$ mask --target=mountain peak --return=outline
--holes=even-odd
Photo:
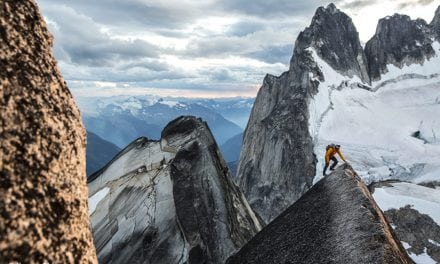
[[[440,39],[440,6],[439,6],[436,11],[433,19],[430,24],[430,25],[433,29],[436,35],[436,37],[439,41]]]
[[[347,76],[353,77],[356,74],[362,81],[369,82],[366,65],[366,61],[357,30],[354,25],[351,18],[346,14],[338,9],[334,4],[329,4],[326,8],[320,7],[317,9],[310,25],[299,35],[295,44],[295,52],[291,62],[291,68],[297,65],[301,67],[305,58],[301,56],[304,50],[308,48],[313,48],[322,59],[332,66],[333,69]]]
[[[388,16],[379,20],[378,25],[376,29],[376,34],[389,27],[398,27],[400,23],[401,24],[407,25],[412,24],[418,24],[427,25],[427,24],[423,19],[419,19],[413,20],[407,15],[395,13],[394,15],[390,16]],[[397,35],[400,32],[396,32]]]
[[[405,64],[422,63],[426,58],[428,59],[433,56],[435,52],[432,47],[432,30],[423,19],[411,20],[410,16],[398,14],[393,15],[380,19],[376,29],[376,33],[367,43],[365,47],[365,52],[369,62],[369,72],[371,80],[378,80],[382,74],[387,72],[387,65],[392,64],[401,69]]]
[[[435,15],[433,21],[437,19],[437,22],[440,22],[439,20],[440,18],[440,6],[438,6],[438,8],[436,10]]]
[[[335,4],[331,3],[326,7],[322,6],[318,8],[317,9],[312,20],[310,27],[312,27],[316,24],[320,24],[332,18],[335,19],[334,16],[340,16],[344,18],[345,19],[349,18],[347,19],[351,20],[351,18],[343,12],[338,9]]]
[[[338,10],[336,6],[334,3],[330,3],[326,8],[325,10],[327,10],[327,11],[332,13],[333,14],[337,12],[339,12],[339,8]]]
[[[188,134],[194,131],[197,127],[201,127],[204,123],[205,126],[207,124],[204,122],[199,118],[197,118],[193,116],[181,116],[170,122],[164,129],[161,136],[163,138],[167,138],[177,134],[180,135]]]
[[[90,211],[92,227],[98,258],[101,263],[175,263],[179,260],[186,263],[224,263],[227,257],[243,245],[261,229],[261,224],[249,206],[243,195],[230,176],[228,168],[206,123],[199,118],[181,116],[169,123],[165,128],[160,141],[149,141],[141,138],[133,142],[89,181]]]

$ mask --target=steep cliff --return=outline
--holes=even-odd
[[[60,73],[51,52],[52,38],[34,1],[7,1],[0,1],[0,175],[0,263],[96,263],[96,257],[92,242],[87,209],[87,191],[85,169],[85,131],[80,120],[80,114]]]
[[[153,141],[142,138],[135,141],[122,151],[104,168],[89,178],[91,217],[95,245],[100,263],[184,263],[223,263],[227,257],[243,245],[261,229],[260,224],[241,192],[233,182],[215,141],[206,123],[193,117],[180,117],[167,125],[162,133],[160,141]]]
[[[411,20],[409,16],[396,14],[395,15],[381,19],[378,24],[375,35],[367,43],[365,47],[365,52],[368,59],[368,66],[371,79],[376,81],[381,79],[381,75],[388,72],[388,65],[391,64],[399,68],[408,65],[416,63],[421,64],[435,55],[435,52],[432,46],[433,40],[433,34],[429,25],[423,20],[419,19],[415,20]]]
[[[349,80],[354,80],[357,86],[362,86],[364,82],[369,83],[366,60],[361,46],[357,32],[350,18],[331,4],[327,8],[319,7],[310,26],[300,33],[297,39],[289,71],[278,77],[267,75],[258,93],[245,133],[237,174],[239,183],[253,209],[267,222],[274,218],[296,200],[310,188],[316,173],[315,169],[317,160],[314,154],[314,139],[319,128],[321,116],[325,114],[327,107],[326,102],[321,102],[317,105],[312,103],[320,98],[328,99],[329,95],[321,90],[335,89]],[[335,70],[337,74],[328,74],[327,67]]]
[[[289,70],[278,77],[267,75],[258,93],[244,137],[237,173],[237,180],[254,210],[267,222],[274,218],[309,189],[321,177],[326,145],[336,143],[343,146],[343,151],[356,167],[360,175],[368,182],[391,178],[409,180],[427,178],[440,168],[440,149],[437,136],[440,132],[440,125],[437,121],[440,92],[440,44],[434,37],[439,26],[440,7],[430,25],[422,20],[412,20],[406,15],[396,15],[379,20],[376,33],[363,50],[351,19],[332,4],[318,8],[310,26],[300,33],[296,41]]]
[[[433,19],[430,24],[430,25],[433,29],[435,33],[436,37],[437,40],[440,41],[440,6],[439,6],[436,11]]]
[[[302,197],[266,227],[251,240],[237,253],[228,259],[227,264],[244,263],[263,263],[267,264],[276,263],[413,263],[406,253],[383,214],[377,205],[366,186],[349,165],[343,165],[330,175],[317,183]]]

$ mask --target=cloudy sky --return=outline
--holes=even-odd
[[[214,97],[255,96],[266,73],[278,75],[287,70],[295,39],[299,32],[308,26],[317,7],[327,5],[329,1],[315,0],[127,0],[36,0],[55,38],[54,53],[63,74],[75,96],[107,96],[117,94],[154,94],[163,96]],[[397,12],[407,14],[414,18],[420,17],[430,22],[440,1],[436,0],[335,0],[335,5],[352,17],[364,43],[374,34],[378,19]]]

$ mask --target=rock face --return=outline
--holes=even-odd
[[[319,7],[316,12],[309,27],[299,34],[295,44],[294,54],[292,58],[290,68],[299,72],[308,66],[308,62],[302,62],[303,57],[302,54],[309,55],[304,51],[308,48],[314,48],[318,56],[328,63],[332,68],[341,73],[350,77],[357,76],[364,82],[368,82],[369,78],[367,68],[367,64],[364,52],[360,42],[359,35],[350,17],[336,8],[335,4],[329,4],[327,8]]]
[[[324,166],[323,153],[327,144],[336,143],[346,146],[356,165],[364,166],[362,173],[366,171],[372,175],[376,169],[390,166],[391,158],[387,160],[361,149],[367,145],[372,148],[379,144],[375,138],[366,142],[363,133],[352,133],[353,130],[359,131],[360,124],[379,121],[390,125],[397,120],[396,115],[408,110],[395,103],[386,105],[380,100],[389,100],[392,92],[379,94],[374,92],[387,86],[402,82],[401,87],[411,86],[414,90],[424,87],[423,94],[429,94],[428,89],[435,90],[428,98],[417,93],[418,105],[429,104],[436,96],[435,82],[440,81],[438,67],[440,44],[434,40],[435,31],[440,27],[440,7],[430,25],[422,20],[411,20],[408,16],[396,15],[380,20],[376,33],[363,50],[356,29],[348,16],[336,8],[334,4],[318,8],[310,25],[297,38],[289,70],[278,77],[267,75],[258,93],[245,133],[237,173],[237,180],[253,209],[267,222],[275,217],[307,191],[320,176],[316,171],[317,166],[320,170]],[[431,144],[436,140],[434,136],[437,127],[432,120],[432,115],[420,107],[419,111],[408,113],[411,117],[411,127],[417,121],[429,135]],[[399,169],[391,172],[404,171],[411,171],[411,176],[424,165],[396,164]],[[387,112],[378,114],[377,120],[371,117],[382,110]],[[412,103],[395,98],[407,106]],[[380,129],[389,128],[381,124]]]
[[[253,209],[267,222],[276,217],[310,188],[315,175],[316,159],[313,149],[313,140],[309,130],[309,103],[317,93],[319,84],[331,76],[324,75],[311,53],[315,52],[340,73],[347,76],[356,77],[365,82],[369,81],[366,65],[367,65],[357,32],[350,18],[331,4],[327,8],[319,7],[310,26],[300,33],[296,43],[289,71],[278,77],[267,75],[257,96],[245,133],[237,174],[239,183]]]
[[[336,171],[313,186],[309,191],[252,239],[237,253],[228,259],[227,264],[244,263],[380,263],[413,263],[396,237],[389,224],[365,185],[349,165],[342,165]]]
[[[440,41],[440,6],[439,6],[436,11],[433,19],[430,24],[430,25],[433,29],[435,33],[436,37],[437,40]]]
[[[423,214],[407,205],[407,206],[397,209],[391,209],[384,212],[387,218],[394,227],[394,229],[400,241],[405,242],[409,245],[408,252],[416,255],[420,255],[425,253],[431,257],[436,262],[440,263],[440,226],[427,215]]]
[[[89,182],[92,228],[97,252],[100,263],[197,263],[224,263],[227,257],[243,245],[261,229],[259,222],[240,191],[233,182],[215,141],[206,123],[193,117],[180,117],[167,125],[162,133],[160,141],[152,141],[142,137],[132,143],[120,153],[102,170],[89,178]]]
[[[429,262],[436,263],[440,262],[440,190],[422,185],[412,183],[396,181],[383,181],[369,185],[374,197],[380,207],[381,207],[400,240],[414,261],[418,263],[427,263]],[[429,183],[428,185],[436,183]]]
[[[51,54],[52,39],[34,1],[1,1],[0,6],[0,102],[1,109],[0,122],[0,255],[0,263],[96,263],[96,257],[89,226],[87,207],[87,191],[85,169],[85,131],[81,124],[80,114]]]
[[[422,63],[436,54],[432,46],[432,29],[423,19],[411,20],[409,16],[396,14],[395,15],[381,19],[377,27],[375,35],[367,43],[365,47],[365,52],[368,59],[368,63],[369,73],[372,80],[379,80],[382,73],[388,72],[387,65],[392,64],[401,69],[405,65],[409,65],[415,63]]]

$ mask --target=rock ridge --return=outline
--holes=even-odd
[[[310,190],[253,238],[237,253],[228,259],[227,264],[244,263],[379,263],[413,263],[409,257],[373,198],[367,187],[348,164],[337,167],[335,172],[315,184]]]
[[[380,80],[381,75],[388,72],[387,65],[392,64],[399,68],[408,65],[416,63],[421,64],[435,55],[435,52],[432,46],[433,40],[433,33],[431,27],[422,19],[413,20],[407,15],[394,14],[394,15],[379,20],[375,35],[366,43],[365,50],[368,61],[369,74],[372,80]]]

